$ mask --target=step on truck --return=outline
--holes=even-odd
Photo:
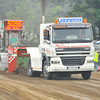
[[[43,73],[45,78],[47,79],[51,79],[53,78],[53,74],[57,74],[60,76],[66,76],[70,77],[72,73],[73,74],[77,74],[81,73],[83,79],[89,79],[91,75],[91,72],[94,71],[94,57],[93,59],[94,51],[93,38],[92,25],[89,23],[87,23],[87,20],[82,18],[81,16],[79,17],[59,17],[53,21],[55,22],[53,23],[49,23],[41,24],[40,27],[40,45],[37,47],[29,47],[28,46],[27,51],[30,55],[30,58],[28,64],[28,74],[30,77],[35,76],[40,76],[40,73]]]

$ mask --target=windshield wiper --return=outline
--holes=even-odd
[[[55,40],[52,42],[57,43],[59,42],[60,43],[70,43],[70,41],[66,40]]]

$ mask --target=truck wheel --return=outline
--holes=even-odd
[[[85,80],[89,79],[91,75],[91,71],[87,72],[82,72],[81,74],[83,79]]]
[[[29,59],[28,66],[27,70],[28,76],[33,77],[34,75],[34,73],[31,67],[31,59]]]
[[[53,78],[53,74],[47,71],[49,70],[47,70],[48,68],[46,60],[44,63],[43,70],[44,78],[47,79],[52,79]]]
[[[31,65],[31,59],[29,59],[27,71],[29,77],[40,77],[40,72],[34,71],[32,70]]]

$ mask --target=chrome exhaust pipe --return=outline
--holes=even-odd
[[[44,25],[45,21],[45,16],[42,16],[42,22]]]
[[[42,13],[42,22],[44,25],[45,21],[45,13],[48,0],[41,0]]]

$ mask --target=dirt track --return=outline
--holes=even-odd
[[[80,74],[78,75],[73,74],[71,78],[55,77],[54,76],[53,80],[45,80],[43,76],[39,77],[31,77],[33,78],[26,76],[14,75],[2,72],[0,72],[0,100],[100,100],[100,72],[92,72],[92,75],[90,79],[88,80],[83,80]]]

